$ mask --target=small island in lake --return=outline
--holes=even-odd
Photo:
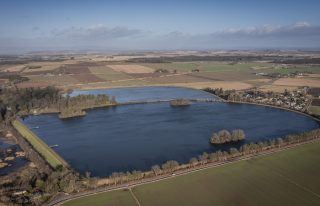
[[[171,106],[189,106],[191,104],[189,100],[185,99],[174,99],[176,100],[171,100],[170,103]]]
[[[213,133],[212,137],[210,139],[210,143],[213,144],[222,144],[231,142],[235,142],[240,141],[245,139],[245,135],[244,131],[240,129],[234,130],[230,133],[229,131],[224,129],[225,130],[222,130],[217,133]]]
[[[60,117],[58,118],[65,119],[75,117],[79,117],[87,115],[85,114],[87,113],[83,110],[79,109],[65,109],[63,110],[62,110],[58,116]]]

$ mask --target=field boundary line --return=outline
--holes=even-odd
[[[284,175],[278,172],[274,171],[272,172],[279,176],[283,178],[285,178],[283,179],[290,183],[307,192],[312,194],[320,199],[320,195],[319,194],[304,186],[296,182]]]
[[[131,195],[135,200],[138,206],[142,206],[139,201],[138,199],[133,192],[131,187],[130,186],[129,191]]]

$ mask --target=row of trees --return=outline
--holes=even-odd
[[[131,172],[130,171],[124,172],[113,172],[109,177],[109,178],[114,185],[121,183],[119,184],[121,184],[125,182],[139,180],[145,177],[150,177],[150,174],[147,174],[147,172],[143,172],[139,170],[135,170]],[[162,166],[156,165],[155,165],[151,167],[151,171],[148,173],[153,172],[151,173],[155,176],[161,175],[159,174],[171,173],[178,169],[180,165],[179,164],[177,161],[173,160],[169,160],[161,165]]]
[[[267,150],[278,149],[282,147],[290,145],[308,141],[320,138],[320,129],[315,130],[297,135],[289,135],[283,138],[279,138],[256,142],[242,145],[239,149],[231,147],[229,151],[221,151],[221,150],[211,153],[203,153],[197,157],[192,157],[188,163],[180,165],[177,161],[171,160],[166,162],[160,166],[156,165],[152,166],[150,171],[144,172],[139,171],[127,172],[115,172],[110,175],[109,180],[109,184],[114,185],[132,181],[140,180],[144,178],[147,178],[160,175],[170,174],[173,172],[178,170],[191,168],[203,165],[210,163],[220,163],[232,160],[236,158],[245,156],[249,155],[258,154]]]
[[[213,133],[212,137],[210,139],[211,144],[222,144],[232,142],[240,141],[245,139],[245,134],[243,130],[239,129],[234,130],[230,133],[229,131],[224,129],[225,130],[222,130],[217,133]]]

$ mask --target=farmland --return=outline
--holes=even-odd
[[[315,164],[320,161],[320,142],[312,144],[302,145],[295,148],[267,156],[255,158],[193,173],[153,183],[137,186],[132,189],[133,193],[137,198],[141,205],[217,205],[316,205],[320,204],[320,180],[318,177],[319,164]],[[129,191],[120,190],[82,198],[70,201],[63,204],[64,206],[83,205],[136,205]]]
[[[320,66],[316,52],[312,57],[307,57],[306,63],[296,63],[301,57],[295,54],[282,54],[278,55],[237,53],[233,54],[214,53],[168,53],[164,52],[138,55],[93,55],[89,54],[85,55],[38,56],[16,57],[9,58],[0,64],[1,87],[25,91],[18,88],[55,86],[63,92],[81,89],[103,89],[127,87],[146,87],[141,89],[145,91],[155,87],[184,87],[202,89],[206,87],[240,91],[223,91],[223,95],[235,94],[230,101],[243,97],[258,100],[259,94],[266,94],[268,98],[260,97],[272,103],[279,103],[278,94],[269,91],[282,92],[287,90],[285,97],[290,96],[289,100],[280,99],[284,102],[292,102],[298,105],[305,103],[305,109],[315,117],[319,112],[319,105],[312,104],[319,94],[306,87],[320,87]],[[113,191],[66,202],[64,205],[195,205],[314,205],[319,204],[319,181],[316,172],[319,168],[315,163],[319,162],[319,144],[312,144],[269,156],[261,157],[191,173],[157,182],[136,186],[129,189]],[[154,164],[158,164],[171,159],[181,162],[189,162],[188,145],[200,145],[198,139],[196,143],[187,143],[188,133],[182,135],[184,143],[179,142],[172,154],[176,155],[180,145],[188,149],[186,153],[181,154],[184,159],[164,156],[170,154],[168,145],[172,145],[168,140],[148,146],[144,138],[139,144],[139,134],[148,134],[139,129],[137,134],[129,131],[130,137],[136,137],[135,142],[129,145],[135,153],[134,144],[153,149],[147,155],[148,161],[140,148],[137,154],[121,151],[118,145],[99,142],[98,128],[90,132],[91,140],[85,144],[87,149],[96,137],[102,149],[95,145],[79,154],[77,141],[70,141],[71,148],[65,147],[67,142],[65,138],[57,140],[65,135],[85,140],[88,135],[78,138],[86,132],[76,134],[76,130],[63,132],[58,128],[52,130],[51,135],[57,130],[61,133],[53,136],[47,144],[37,137],[35,133],[42,137],[41,130],[47,132],[50,124],[40,125],[43,120],[30,127],[38,129],[32,132],[17,122],[13,123],[16,128],[30,144],[26,144],[37,151],[52,168],[62,165],[80,171],[81,177],[76,176],[65,178],[64,170],[55,170],[54,174],[47,179],[38,174],[38,183],[44,182],[53,188],[52,195],[54,196],[63,191],[68,198],[94,191],[100,178],[117,172],[132,171],[128,175],[133,173],[135,168],[145,172]],[[135,116],[132,126],[129,124],[109,126],[117,122],[109,115],[100,122],[109,122],[107,127],[124,129],[137,128],[146,124],[134,125],[137,121],[137,115],[120,116],[126,120]],[[272,131],[277,125],[285,132],[285,127],[294,122],[292,118],[286,120],[283,114],[278,118],[272,117],[270,111],[266,113],[272,118],[268,122],[283,121],[268,129],[264,123],[263,128],[267,131]],[[244,125],[236,127],[243,129],[247,127],[256,128],[253,123],[262,121],[249,122],[249,114],[253,114],[255,119],[261,112],[253,112],[252,107],[249,112],[245,112],[246,121],[238,117]],[[151,163],[155,144],[159,149],[161,144],[165,144],[166,149],[154,154],[157,159],[164,158]],[[45,191],[39,183],[31,191],[40,191],[44,203],[47,199]],[[189,128],[204,128],[204,124],[194,119],[195,115],[191,115],[193,120]],[[155,115],[156,127],[159,131],[168,131],[167,124],[162,130],[159,121],[160,113]],[[56,151],[69,161],[70,166],[47,145],[59,145]],[[148,165],[139,168],[127,167],[135,164],[136,160]],[[310,124],[299,123],[288,129],[295,129],[301,126],[314,126]],[[208,144],[208,135],[204,134],[203,143],[205,149]],[[29,182],[18,190],[29,191]],[[297,94],[295,90],[299,90],[305,99],[290,94]],[[148,136],[157,139],[153,128]],[[207,128],[214,125],[211,114]],[[63,151],[76,156],[69,158],[64,156]],[[37,196],[30,192],[27,196],[37,200]],[[127,155],[123,161],[117,151]],[[79,128],[91,129],[90,123]],[[252,91],[251,95],[237,96],[246,92]],[[179,125],[171,122],[170,126],[177,129]],[[139,96],[137,92],[130,92],[128,95]],[[106,157],[118,157],[106,162]],[[229,121],[218,121],[229,126]],[[122,111],[120,107],[109,112]],[[212,112],[214,118],[218,117],[217,112]],[[194,136],[199,138],[202,129]],[[106,136],[111,137],[120,135],[116,133]],[[203,114],[210,114],[208,107]],[[174,109],[166,107],[161,108],[170,111]],[[169,137],[168,133],[158,137]],[[137,88],[124,88],[129,91]],[[11,107],[3,107],[8,109],[20,107]],[[262,136],[268,138],[273,134]],[[159,110],[153,107],[152,112]],[[146,115],[145,119],[154,115]],[[198,153],[189,157],[197,157]],[[97,116],[91,120],[97,121]],[[168,116],[175,114],[171,111]],[[81,161],[75,162],[76,157]],[[87,163],[94,163],[89,167]],[[131,156],[137,159],[132,161]],[[143,105],[144,108],[151,105]],[[286,125],[280,124],[286,121]],[[58,179],[55,175],[61,175]],[[6,196],[11,197],[9,192]],[[82,121],[87,118],[78,119]]]
[[[85,201],[82,200],[84,199],[79,199],[69,202],[66,203],[65,206],[74,206],[72,205],[81,206],[89,206],[87,205],[102,206],[108,205],[117,206],[135,206],[137,205],[135,201],[128,191],[114,191],[107,194],[109,195],[103,194],[99,194],[94,196],[90,196],[85,199]]]
[[[310,106],[309,109],[309,111],[311,114],[320,115],[320,106]]]
[[[280,61],[282,56],[272,57],[254,54],[252,57],[246,53],[236,53],[232,54],[214,53],[204,56],[196,53],[192,56],[187,56],[188,52],[182,53],[164,53],[155,54],[144,54],[135,56],[115,55],[104,56],[102,55],[78,55],[70,57],[66,54],[62,60],[31,61],[29,62],[23,61],[20,65],[17,61],[13,63],[1,65],[1,71],[19,75],[28,78],[28,80],[17,84],[18,87],[27,87],[31,86],[38,87],[52,85],[57,86],[63,89],[87,89],[121,87],[150,86],[182,86],[200,89],[204,87],[220,87],[224,89],[233,89],[240,90],[255,87],[264,91],[282,91],[285,89],[293,90],[300,86],[309,86],[313,87],[320,84],[320,68],[318,64],[296,64],[292,63],[284,64]],[[302,58],[297,54],[291,58]]]

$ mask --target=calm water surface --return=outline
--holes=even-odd
[[[256,141],[311,130],[319,127],[318,123],[308,117],[291,112],[267,107],[241,104],[213,103],[194,103],[187,107],[170,107],[169,103],[156,103],[113,107],[90,110],[85,117],[62,120],[56,115],[50,115],[30,116],[24,119],[24,123],[31,128],[40,127],[32,130],[37,134],[49,145],[59,144],[59,147],[54,148],[73,168],[82,173],[89,171],[95,176],[107,176],[114,171],[141,170],[146,170],[155,164],[160,164],[168,160],[176,160],[180,162],[188,162],[190,158],[198,155],[205,151],[210,152],[222,149],[229,149],[230,145],[226,146],[213,146],[209,144],[209,139],[212,133],[224,129],[243,129],[247,136],[246,142]],[[143,93],[137,88],[132,89],[113,89],[115,96],[122,101],[140,101],[141,98],[150,100],[155,97],[166,99],[174,96],[186,98],[213,98],[210,94],[189,89],[173,88],[143,88]],[[93,93],[105,93],[110,94],[109,90],[98,90]],[[232,145],[239,146],[245,142]],[[155,92],[160,90],[161,95]]]
[[[5,168],[0,168],[0,176],[5,175],[6,175],[15,171],[22,167],[28,162],[26,158],[24,157],[16,157],[12,160],[6,162],[9,163],[10,166],[4,167]],[[7,141],[2,137],[0,137],[0,159],[4,159],[5,157],[5,151],[8,149],[10,149],[15,152],[20,151],[21,151],[21,149],[18,145],[9,143],[5,142]],[[8,155],[11,156],[13,155]]]
[[[134,102],[154,100],[164,100],[181,98],[190,99],[202,99],[206,98],[215,99],[215,96],[203,91],[185,88],[173,87],[135,87],[131,88],[117,88],[109,89],[87,90],[74,90],[69,96],[76,96],[82,94],[105,94],[112,98],[112,96],[116,97],[116,101],[120,103],[127,102]]]

